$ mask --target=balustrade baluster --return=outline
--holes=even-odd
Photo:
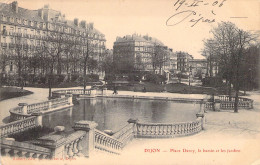
[[[79,151],[78,150],[77,148],[78,142],[79,139],[78,139],[74,141],[73,146],[73,151],[74,155],[77,155]]]
[[[73,145],[74,144],[70,143],[68,149],[69,147],[69,151],[68,154],[69,158],[73,158],[74,155],[73,150]]]
[[[85,136],[81,137],[78,141],[77,145],[77,149],[78,151],[77,156],[83,156],[82,151],[83,149],[82,144],[82,140],[84,137]]]

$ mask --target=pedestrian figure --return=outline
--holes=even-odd
[[[117,91],[116,86],[114,86],[114,90],[113,94],[118,94]]]

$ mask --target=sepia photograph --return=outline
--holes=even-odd
[[[113,165],[260,165],[260,0],[255,0],[0,0],[0,161],[0,165],[66,165],[70,164]]]

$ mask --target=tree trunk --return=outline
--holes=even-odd
[[[49,97],[47,98],[51,99],[52,95],[51,90],[52,92],[51,87],[51,82],[52,84],[51,80],[52,82],[51,78],[52,80],[51,75],[49,75],[48,83],[49,91]]]
[[[238,104],[239,100],[238,96],[239,92],[238,88],[236,88],[235,100],[234,107],[234,112],[236,112],[237,114],[238,110]]]
[[[87,65],[86,67],[87,63],[86,65],[86,60],[84,61],[84,65],[83,78],[83,85],[84,93],[85,95],[86,87],[86,69]]]
[[[228,91],[229,101],[231,101],[232,87],[231,88],[232,83],[231,82],[231,78],[229,81],[229,86]]]

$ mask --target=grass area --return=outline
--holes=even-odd
[[[12,98],[19,97],[27,95],[34,93],[33,92],[26,90],[20,89],[22,88],[14,87],[0,87],[0,101],[3,100]]]
[[[171,93],[175,93],[190,94],[205,94],[212,95],[210,94],[221,95],[226,94],[226,89],[224,88],[215,88],[199,86],[190,86],[186,84],[178,83],[173,83],[171,84],[167,84],[166,87],[166,91]]]
[[[64,82],[57,84],[57,83],[52,85],[51,87],[54,88],[65,88],[74,87],[83,86],[83,84],[82,83],[68,82]],[[44,84],[33,84],[26,86],[29,87],[44,88],[49,88],[48,83]],[[99,82],[88,82],[87,81],[86,86],[99,85],[103,83]]]
[[[198,86],[191,86],[181,83],[173,83],[162,85],[164,84],[155,84],[147,82],[144,83],[128,84],[117,86],[117,90],[128,91],[144,92],[143,91],[145,86],[146,93],[147,92],[167,92],[172,93],[191,94],[208,94],[210,95],[214,93],[216,95],[222,95],[226,94],[227,90],[225,87],[219,88],[206,87]],[[112,86],[108,86],[108,89],[113,90],[113,86],[111,85]],[[234,93],[234,91],[231,92]]]

